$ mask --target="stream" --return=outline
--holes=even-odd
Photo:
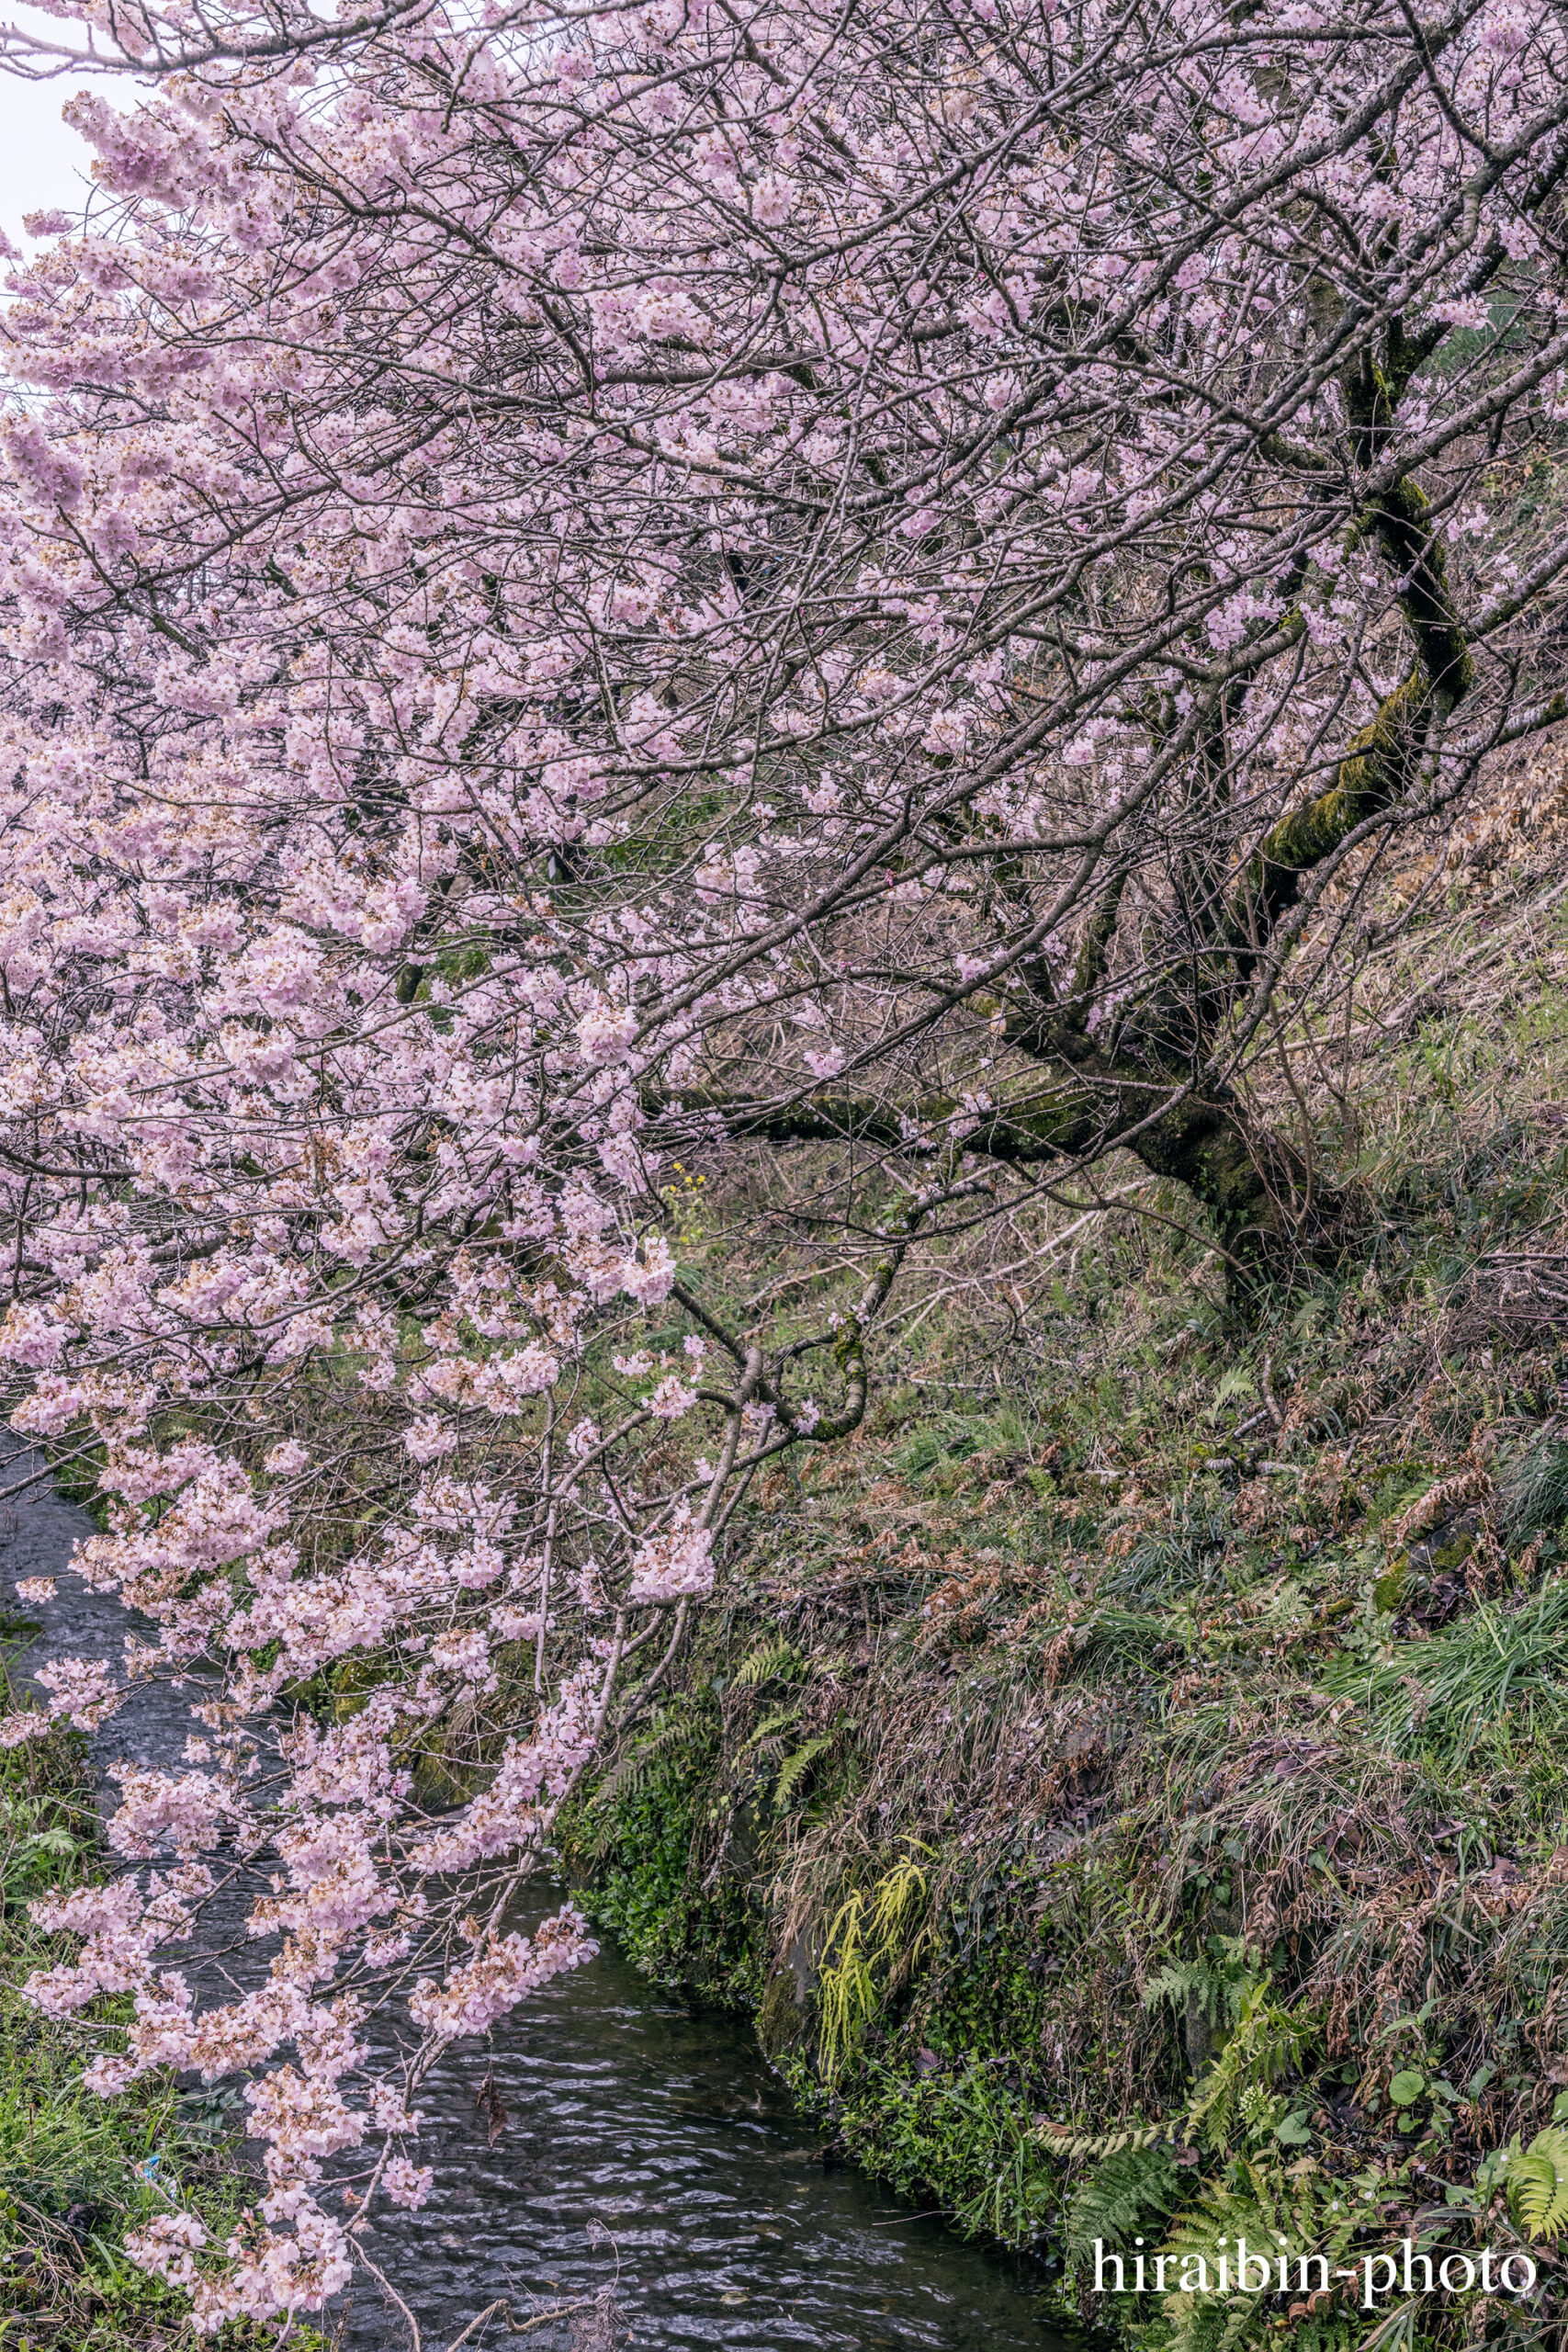
[[[383,2212],[364,2237],[367,2249],[418,2317],[427,2352],[445,2346],[488,2304],[508,2296],[517,2316],[610,2288],[637,2346],[727,2346],[739,2352],[897,2352],[1065,2351],[1064,2340],[1037,2315],[1044,2278],[1032,2263],[964,2242],[934,2217],[909,2211],[873,2177],[822,2157],[818,2135],[799,2121],[744,2019],[692,2006],[650,1985],[605,1937],[598,1961],[558,1981],[496,2025],[490,2045],[457,2044],[422,2086],[418,2161],[435,2165],[436,2191],[419,2212]],[[57,1576],[56,1599],[27,1612],[44,1623],[31,1663],[62,1650],[118,1660],[130,1622],[116,1599],[95,1594],[67,1571],[73,1544],[92,1530],[85,1514],[43,1486],[0,1507],[0,1608],[22,1576]],[[186,1699],[161,1684],[141,1686],[91,1743],[100,1763],[125,1757],[178,1770],[189,1723]],[[372,2283],[357,2284],[333,2319],[341,2352],[395,2352],[408,2333]],[[490,2068],[509,2120],[493,2147],[475,2097]],[[552,2324],[522,2339],[546,2352],[591,2336],[583,2322]],[[491,2347],[511,2341],[499,2319],[473,2341]]]

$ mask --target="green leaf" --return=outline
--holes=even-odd
[[[78,1850],[78,1841],[66,1828],[56,1826],[44,1831],[33,1833],[23,1841],[28,1846],[39,1848],[51,1854],[65,1857],[73,1855]]]
[[[1532,2240],[1559,2237],[1568,2224],[1568,2133],[1550,2126],[1538,2134],[1522,2155],[1510,2149],[1506,2177],[1508,2199],[1517,2220],[1522,2222]]]
[[[754,1687],[773,1679],[797,1679],[807,1662],[792,1642],[783,1636],[775,1636],[752,1651],[739,1667],[735,1678],[736,1689]]]
[[[1288,2115],[1275,2128],[1275,2137],[1281,2143],[1288,2146],[1305,2145],[1311,2139],[1310,2113],[1304,2109]]]
[[[793,1793],[812,1763],[833,1745],[833,1733],[826,1733],[809,1740],[784,1760],[780,1771],[774,1792],[775,1810],[782,1811],[789,1804]]]
[[[1406,2069],[1395,2074],[1390,2085],[1390,2095],[1395,2105],[1407,2106],[1419,2098],[1425,2088],[1425,2077],[1421,2073]]]

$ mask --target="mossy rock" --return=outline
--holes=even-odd
[[[417,1802],[428,1810],[438,1810],[467,1802],[474,1794],[479,1775],[475,1770],[451,1765],[430,1752],[420,1751],[412,1760],[412,1792]]]
[[[756,2026],[758,2041],[765,2057],[772,2063],[799,2049],[807,2038],[807,2022],[798,2002],[795,1974],[787,1968],[774,1971],[769,1979],[757,2012]]]

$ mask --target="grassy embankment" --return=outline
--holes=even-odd
[[[1568,1025],[1564,914],[1506,888],[1393,942],[1366,974],[1353,1036],[1285,1038],[1307,1157],[1348,1205],[1341,1258],[1240,1311],[1187,1203],[1128,1166],[1105,1172],[1105,1197],[1035,1205],[934,1249],[900,1290],[877,1403],[856,1440],[775,1471],[738,1521],[717,1598],[653,1708],[630,1722],[569,1829],[595,1906],[654,1976],[755,2010],[763,2043],[840,2145],[972,2230],[1042,2249],[1071,2309],[1186,2352],[1289,2332],[1317,2352],[1371,2326],[1338,2304],[1168,2300],[1093,2309],[1082,2259],[1095,2237],[1202,2251],[1245,2233],[1342,2256],[1405,2228],[1504,2246],[1568,2197],[1568,2138],[1547,2142],[1509,2203],[1495,2159],[1551,2132],[1568,2094],[1568,1903],[1560,1628],[1568,1623]],[[5,2161],[28,2181],[5,2290],[37,2341],[151,2345],[178,2319],[114,2252],[118,2233],[156,2194],[135,2172],[150,2153],[223,2209],[165,2090],[101,2110],[69,2087],[75,2042],[6,1996],[17,2091]],[[801,1215],[801,1170],[762,1154],[675,1184],[671,1220],[690,1277],[739,1325],[761,1295],[812,1326],[851,1289]],[[92,1866],[90,1806],[62,1748],[47,1788],[16,1781],[15,1867],[35,1880]],[[433,1794],[465,1792],[531,1689],[531,1660],[504,1655],[492,1721],[423,1758]],[[1506,2307],[1455,2299],[1404,2315],[1404,2339],[1459,2340],[1513,2325]],[[349,1366],[332,1363],[300,1408],[326,1430],[367,1409]],[[381,1669],[362,1660],[301,1694],[341,1714]],[[353,1498],[314,1533],[322,1552],[354,1541]],[[6,1915],[10,1977],[33,1962],[14,1906]],[[637,1343],[681,1348],[673,1312]]]
[[[28,1899],[86,1883],[101,1874],[98,1817],[81,1737],[62,1726],[46,1737],[0,1753],[0,2345],[6,2352],[56,2346],[62,2352],[155,2352],[194,2343],[186,2323],[186,2297],[138,2271],[124,2254],[123,2236],[177,2195],[220,2239],[228,2235],[253,2186],[236,2161],[230,2088],[182,2097],[171,2081],[148,2078],[120,2098],[106,2101],[81,2087],[80,2074],[103,2040],[74,2023],[51,2022],[20,1998],[17,1987],[30,1971],[70,1957],[76,1939],[39,1935],[28,1919]],[[233,2322],[215,2341],[229,2352],[276,2341],[276,2332]],[[112,2022],[120,2005],[104,1998],[86,2015]],[[26,1629],[11,1618],[0,1622],[0,1639],[14,1643]],[[299,2352],[321,2340],[306,2328],[290,2339]]]
[[[1550,2233],[1567,2220],[1568,1911],[1568,951],[1563,909],[1538,904],[1509,885],[1416,933],[1370,975],[1358,1036],[1301,1096],[1311,1154],[1353,1208],[1341,1261],[1238,1314],[1179,1199],[1145,1186],[1137,1204],[1178,1223],[1058,1206],[999,1277],[994,1238],[933,1261],[908,1306],[894,1378],[856,1441],[773,1476],[746,1516],[716,1603],[658,1708],[635,1723],[570,1832],[597,1912],[655,1978],[754,2009],[762,2041],[840,2146],[971,2230],[1044,2251],[1068,2309],[1184,2352],[1289,2334],[1314,2352],[1389,2324],[1407,2345],[1531,2331],[1563,2309]],[[1280,2233],[1338,2262],[1412,2230],[1444,2251],[1529,2245],[1547,2298],[1526,2311],[1476,2292],[1359,2314],[1341,2299],[1183,2297],[1095,2303],[1084,2263],[1092,2241],[1193,2250]],[[698,1216],[685,1250],[693,1278],[731,1306],[758,1286],[756,1194]],[[1537,2145],[1506,2188],[1498,2155]]]

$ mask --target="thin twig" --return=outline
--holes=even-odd
[[[459,2352],[459,2347],[468,2343],[479,2328],[499,2313],[503,2317],[509,2333],[515,2335],[525,2335],[551,2323],[593,2306],[599,2299],[590,2297],[554,2306],[519,2322],[513,2318],[509,2300],[498,2300],[470,2321],[447,2348],[447,2352]]]
[[[351,2233],[349,2242],[355,2256],[375,2278],[385,2295],[402,2315],[407,2323],[410,2333],[410,2352],[423,2352],[423,2340],[417,2319],[380,2268],[368,2255],[362,2245]]]

